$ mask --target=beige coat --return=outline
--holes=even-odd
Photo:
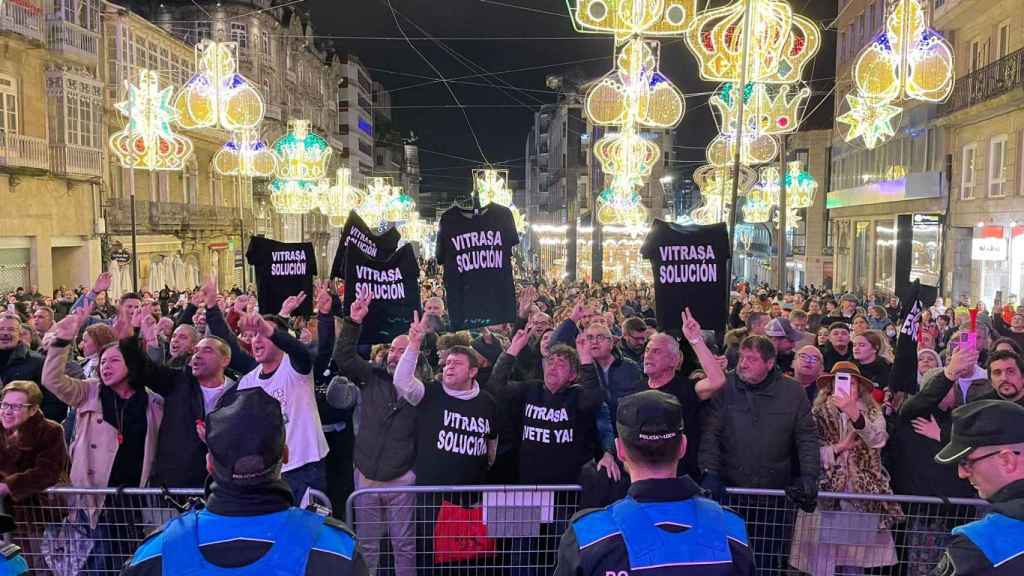
[[[42,384],[62,401],[76,410],[75,434],[70,446],[71,464],[70,480],[73,487],[108,488],[108,482],[118,447],[116,426],[104,421],[99,394],[101,383],[96,377],[82,380],[67,376],[64,369],[68,353],[68,347],[51,346],[48,351],[42,373]],[[147,428],[142,466],[142,486],[147,485],[156,451],[158,434],[163,414],[163,398],[148,389]],[[79,504],[88,510],[91,522],[94,528],[104,501],[101,496]]]

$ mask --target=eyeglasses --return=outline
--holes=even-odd
[[[809,364],[818,364],[819,360],[816,356],[808,354],[798,354],[798,358],[802,361]]]
[[[975,458],[964,457],[957,461],[958,466],[969,472],[973,469],[974,465],[981,461],[997,455],[1009,452],[1015,455],[1022,455],[1021,451],[1008,450],[1004,449],[1005,450],[1000,450]]]
[[[23,410],[26,410],[34,404],[21,404],[9,403],[3,402],[5,403],[0,403],[0,411],[4,411],[19,412]]]
[[[590,342],[602,342],[610,340],[610,336],[604,335],[596,334],[598,335],[591,334],[593,335],[585,335],[585,341]]]

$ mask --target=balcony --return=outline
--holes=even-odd
[[[53,172],[67,176],[101,177],[103,173],[103,151],[99,149],[67,145],[51,146],[50,151]]]
[[[974,106],[1020,90],[1019,96],[1024,96],[1024,48],[1004,57],[957,80],[950,99],[939,107],[939,116],[947,116]],[[992,107],[998,106],[994,102]]]
[[[136,197],[136,215],[137,231],[141,233],[156,233],[171,234],[188,231],[232,231],[237,227],[238,215],[236,208],[205,205],[197,206],[173,202],[154,202]],[[130,198],[111,198],[106,208],[106,219],[109,231],[113,233],[130,233]]]
[[[71,22],[63,20],[51,20],[47,22],[49,48],[53,51],[59,53],[79,63],[94,66],[98,64],[99,34],[81,27]]]
[[[0,33],[13,33],[41,43],[45,43],[45,36],[42,9],[38,6],[28,3],[21,3],[17,0],[10,0],[0,4]]]
[[[48,145],[46,140],[12,133],[0,132],[0,167],[10,167],[49,170],[49,165]]]

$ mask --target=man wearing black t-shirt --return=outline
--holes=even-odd
[[[829,339],[822,349],[824,359],[823,370],[827,372],[831,370],[835,363],[842,361],[852,361],[852,348],[850,345],[850,329],[848,324],[844,322],[833,322],[829,327]]]
[[[644,370],[649,388],[671,394],[678,399],[683,410],[687,435],[693,447],[679,462],[679,472],[695,478],[700,476],[697,458],[701,433],[700,420],[700,408],[702,403],[713,396],[725,384],[725,375],[720,364],[703,339],[701,326],[685,308],[682,314],[682,326],[684,335],[690,343],[706,376],[696,382],[678,370],[682,361],[682,354],[678,340],[667,333],[655,333],[649,341],[644,356]]]
[[[415,312],[409,332],[409,343],[396,368],[394,376],[395,387],[417,410],[416,426],[417,450],[414,467],[417,485],[425,486],[482,484],[496,454],[496,405],[492,396],[481,389],[476,380],[478,365],[477,353],[471,348],[457,345],[448,349],[440,381],[424,384],[413,378],[421,342],[429,329],[427,318]],[[439,508],[437,499],[427,493],[417,496],[418,558],[432,558],[435,523]],[[476,504],[471,497],[458,499],[456,494],[440,503],[442,507]]]

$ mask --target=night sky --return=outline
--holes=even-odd
[[[332,38],[339,51],[355,53],[368,67],[373,77],[392,92],[393,119],[406,137],[411,131],[418,137],[424,190],[440,193],[443,204],[470,191],[470,170],[486,161],[512,169],[512,178],[522,178],[526,137],[539,105],[556,101],[557,93],[545,87],[545,76],[577,69],[586,77],[598,77],[612,69],[612,40],[608,37],[575,33],[564,0],[391,0],[394,15],[386,0],[305,0],[317,34]],[[677,131],[676,168],[682,173],[704,162],[704,148],[717,131],[705,94],[687,97],[687,113]],[[663,41],[660,70],[685,93],[706,93],[716,85],[699,80],[695,61],[680,38]],[[822,49],[805,74],[815,92],[808,109],[815,108],[833,87],[835,31],[824,30]],[[795,11],[818,21],[822,28],[830,24],[836,13],[836,1],[793,0]],[[819,127],[831,127],[832,104],[827,100],[809,122]],[[395,19],[429,63],[425,62],[403,38]],[[464,110],[479,140],[483,157],[467,125]],[[444,85],[431,65],[451,82]],[[459,109],[449,87],[465,108]]]

